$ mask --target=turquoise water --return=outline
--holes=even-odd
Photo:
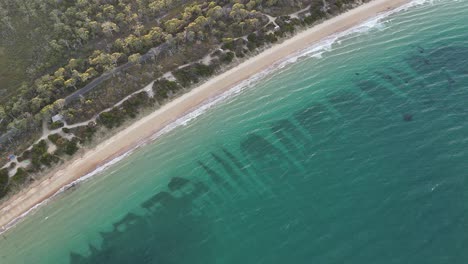
[[[45,206],[0,238],[0,263],[204,263],[228,264],[241,263],[422,263],[468,263],[468,107],[468,1],[441,1],[423,4],[390,16],[374,28],[342,38],[319,58],[303,58],[267,76],[240,94],[212,108],[186,126],[175,129],[116,165]]]

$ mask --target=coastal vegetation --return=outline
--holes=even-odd
[[[7,189],[9,181],[8,169],[4,168],[0,170],[0,195],[4,195]]]
[[[209,2],[189,0],[99,0],[95,1],[73,0],[58,1],[54,0],[0,0],[0,167],[5,166],[0,172],[0,196],[7,192],[9,183],[19,186],[29,181],[30,176],[65,160],[94,140],[97,131],[109,131],[136,117],[145,109],[155,109],[174,97],[189,90],[196,84],[223,70],[242,58],[256,54],[262,49],[294,33],[298,28],[305,27],[349,9],[362,1],[342,0],[218,0]],[[148,90],[141,89],[152,82]]]

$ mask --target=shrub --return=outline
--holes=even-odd
[[[31,154],[32,153],[28,150],[24,151],[22,155],[17,157],[17,159],[20,163],[21,162],[25,160],[30,158]]]
[[[40,168],[42,162],[41,161],[43,155],[47,153],[47,142],[46,144],[45,140],[42,140],[37,143],[38,144],[33,145],[32,149],[31,150],[31,161],[32,165],[36,168]]]
[[[321,6],[317,4],[312,4],[310,8],[310,15],[305,18],[304,21],[305,23],[310,24],[311,24],[321,19],[326,17],[326,13],[322,11]]]
[[[24,168],[18,168],[14,176],[11,177],[11,184],[16,186],[20,186],[25,183],[28,177],[28,174]]]
[[[78,138],[81,143],[88,142],[90,141],[96,132],[97,130],[96,125],[94,122],[90,122],[88,125],[84,126],[76,127],[71,130],[71,131],[74,135],[78,137]]]
[[[9,180],[8,171],[7,169],[0,169],[0,197],[4,196],[6,192]]]
[[[210,66],[199,63],[195,63],[193,64],[177,70],[173,72],[174,75],[177,80],[181,85],[185,87],[190,85],[190,84],[199,82],[199,78],[202,77],[206,77],[211,76],[214,72],[214,68]]]
[[[274,34],[270,33],[265,36],[267,42],[268,41],[270,43],[274,43],[278,41],[277,37]]]
[[[154,101],[152,98],[149,98],[147,93],[145,92],[141,92],[131,96],[127,101],[123,102],[121,107],[124,113],[128,116],[132,118],[135,118],[141,108],[145,106],[153,105]]]
[[[53,164],[59,161],[59,159],[57,156],[49,154],[47,151],[47,144],[44,139],[35,144],[33,147],[31,151],[31,162],[34,168],[36,169],[40,169],[41,165],[44,165],[49,167]]]
[[[73,138],[71,141],[67,141],[67,142],[64,146],[64,153],[71,156],[75,154],[78,150],[79,149],[78,144],[78,140],[77,138]]]
[[[50,129],[53,130],[60,128],[64,126],[64,123],[60,121],[57,121],[50,124]]]
[[[56,156],[48,153],[44,153],[40,158],[40,163],[48,167],[49,167],[53,164],[58,162],[59,160],[60,159]]]
[[[161,79],[156,81],[155,81],[153,85],[153,89],[156,99],[160,102],[161,102],[169,98],[175,93],[181,89],[183,88],[175,82],[174,81],[170,81],[166,79]]]
[[[123,102],[121,106],[115,107],[108,112],[104,112],[99,115],[98,122],[103,125],[107,128],[112,128],[120,126],[125,120],[128,117],[134,118],[138,113],[141,108],[145,106],[151,105],[154,103],[154,99],[149,98],[146,92],[141,92],[132,96],[127,100]]]
[[[120,126],[123,123],[124,119],[123,113],[117,108],[114,108],[109,111],[101,113],[98,118],[97,121],[101,124],[110,129],[116,127]]]
[[[60,143],[60,139],[64,139],[58,134],[52,134],[48,136],[48,139],[53,143],[58,146],[59,144],[60,146],[61,141]]]
[[[232,40],[230,40],[228,41],[221,46],[222,49],[225,50],[234,50],[235,44],[234,46],[234,41]]]
[[[220,61],[225,64],[231,63],[233,61],[234,57],[234,53],[232,52],[228,52],[223,54],[220,56]]]

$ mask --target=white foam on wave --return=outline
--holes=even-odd
[[[345,37],[355,34],[360,34],[368,32],[373,29],[384,30],[386,21],[384,19],[393,14],[403,11],[405,11],[412,7],[428,3],[432,3],[436,0],[414,0],[395,9],[383,12],[363,22],[358,25],[323,39],[317,43],[292,55],[287,57],[279,62],[245,80],[218,96],[210,99],[196,109],[178,119],[161,130],[151,137],[151,140],[155,140],[162,135],[167,133],[180,126],[185,126],[192,120],[196,118],[217,104],[226,100],[246,89],[252,86],[264,77],[270,74],[271,72],[280,70],[287,66],[296,62],[301,58],[307,57],[308,58],[321,58],[323,53],[332,50],[333,44],[338,43]]]
[[[204,113],[209,109],[218,104],[232,97],[236,94],[240,93],[244,89],[252,86],[271,72],[271,70],[265,70],[261,72],[256,74],[250,78],[242,81],[238,84],[226,91],[215,97],[211,98],[206,101],[200,106],[181,117],[177,119],[156,133],[151,137],[151,140],[154,140],[180,126],[185,126],[189,124],[189,122],[193,120]]]
[[[374,29],[381,30],[385,30],[387,21],[385,19],[394,14],[397,13],[408,10],[410,8],[428,3],[433,4],[435,0],[414,0],[410,2],[394,9],[383,12],[355,26],[327,37],[305,49],[295,54],[290,56],[280,63],[278,67],[283,68],[290,64],[297,62],[300,58],[322,58],[323,53],[332,50],[334,44],[340,44],[342,39],[353,35],[367,33]]]
[[[323,39],[323,40],[286,58],[266,69],[241,82],[222,94],[208,100],[196,109],[179,118],[156,133],[148,140],[152,141],[180,126],[186,126],[193,120],[214,106],[231,98],[235,95],[252,86],[268,75],[298,61],[300,58],[321,58],[323,53],[332,50],[334,44],[339,42],[345,37],[355,34],[360,34],[368,32],[372,29],[385,29],[385,23],[384,19],[393,14],[406,10],[410,8],[428,3],[433,4],[435,0],[414,0],[409,3],[395,9],[384,12],[360,24],[349,29],[335,34]],[[13,227],[25,217],[40,207],[48,203],[51,199],[82,182],[83,182],[99,174],[130,155],[137,149],[147,144],[147,140],[142,142],[130,150],[100,166],[91,172],[64,186],[50,197],[37,204],[16,218],[5,226],[0,227],[0,235]]]
[[[10,222],[5,226],[0,227],[0,235],[8,230],[13,227],[28,215],[36,211],[40,207],[46,204],[58,195],[74,187],[78,184],[87,180],[100,173],[104,171],[108,168],[122,160],[130,155],[138,146],[128,151],[121,155],[98,167],[89,173],[66,185],[62,187],[51,196],[48,198],[37,204]]]

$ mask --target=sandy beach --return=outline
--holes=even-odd
[[[208,100],[221,94],[237,84],[261,71],[272,67],[289,56],[301,51],[326,37],[345,30],[369,19],[385,11],[396,8],[411,1],[407,0],[374,0],[304,31],[287,40],[268,49],[256,56],[249,59],[235,67],[209,80],[198,87],[168,103],[161,108],[142,118],[92,149],[88,150],[81,157],[77,157],[61,166],[52,173],[25,190],[13,196],[0,207],[0,227],[7,228],[19,217],[35,206],[53,195],[64,186],[89,173],[97,168],[149,139],[156,133],[172,122],[197,108]]]

